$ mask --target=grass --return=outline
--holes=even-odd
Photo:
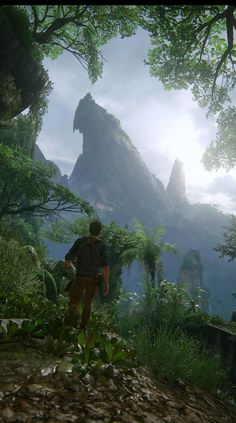
[[[198,387],[215,393],[226,381],[227,377],[225,372],[220,365],[220,358],[217,356],[209,357],[203,346],[198,342],[179,330],[170,330],[165,328],[161,328],[154,334],[147,328],[136,334],[134,339],[137,356],[141,363],[147,366],[152,372],[155,377],[160,380],[164,379],[171,383],[179,379],[185,380]]]

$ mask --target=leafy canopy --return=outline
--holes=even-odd
[[[63,186],[54,183],[52,178],[55,174],[55,170],[52,166],[44,164],[36,160],[33,160],[19,149],[13,149],[0,143],[0,157],[1,169],[0,192],[0,220],[6,215],[23,215],[27,214],[36,216],[43,217],[49,220],[60,216],[61,211],[68,211],[83,212],[90,214],[93,210],[89,203],[81,199],[67,189]]]
[[[191,5],[151,6],[141,6],[140,22],[142,27],[148,31],[151,37],[152,47],[149,51],[147,63],[150,67],[151,75],[158,77],[166,89],[192,89],[193,98],[202,106],[208,109],[207,115],[216,118],[219,130],[216,140],[212,141],[203,158],[203,162],[206,168],[231,167],[236,164],[235,133],[235,122],[236,108],[230,105],[230,95],[235,85],[236,46],[234,40],[236,25],[236,5]]]
[[[49,57],[55,59],[66,50],[74,56],[88,72],[89,77],[93,83],[101,76],[102,70],[103,58],[99,48],[113,38],[119,35],[123,37],[132,35],[137,27],[138,7],[134,6],[120,5],[119,6],[113,5],[43,5],[25,5],[16,7],[26,12],[30,24],[29,27],[28,39],[33,46],[34,55],[39,58]]]
[[[236,216],[232,215],[231,220],[231,225],[224,234],[225,244],[221,244],[216,247],[215,249],[219,254],[220,258],[227,256],[228,256],[230,262],[236,258]]]

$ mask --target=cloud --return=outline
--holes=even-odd
[[[236,179],[229,175],[224,175],[222,176],[218,176],[213,179],[213,181],[206,185],[198,186],[194,186],[188,187],[187,194],[188,198],[191,203],[197,202],[214,204],[216,206],[221,210],[227,213],[236,213]]]
[[[220,176],[215,178],[213,182],[208,186],[207,192],[214,194],[221,193],[223,193],[228,196],[233,200],[236,201],[236,179],[231,176],[232,175],[226,175],[224,176]]]
[[[193,189],[189,195],[188,193],[188,198],[191,204],[198,203],[209,204],[213,205],[225,213],[231,214],[235,214],[236,210],[236,201],[234,201],[226,194],[222,192],[214,193],[208,193],[199,188],[193,191]]]

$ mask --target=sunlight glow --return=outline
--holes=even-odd
[[[174,120],[172,116],[171,124],[166,126],[159,143],[158,144],[158,149],[172,160],[173,163],[176,158],[183,162],[185,175],[186,185],[197,186],[203,186],[209,184],[216,176],[225,175],[227,171],[223,170],[213,171],[209,172],[203,167],[202,159],[205,149],[199,141],[202,137],[207,137],[208,133],[202,128],[196,129],[193,118],[190,114],[178,114]]]

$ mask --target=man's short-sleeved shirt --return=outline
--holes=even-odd
[[[96,249],[100,258],[100,266],[97,265],[97,263],[93,262],[90,263],[89,270],[84,271],[83,269],[79,268],[78,263],[76,263],[77,273],[77,274],[85,276],[87,275],[90,276],[94,276],[98,274],[101,267],[105,267],[109,265],[108,263],[107,254],[107,248],[105,243],[99,239],[97,239],[94,243]],[[73,261],[75,259],[79,256],[79,251],[82,245],[88,241],[90,237],[82,237],[77,239],[69,251],[65,256],[65,260],[69,260]]]

